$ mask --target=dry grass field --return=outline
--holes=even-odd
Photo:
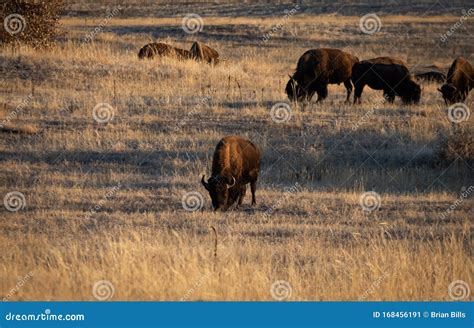
[[[0,207],[0,297],[9,300],[398,300],[450,300],[450,284],[459,279],[474,289],[473,244],[473,162],[453,154],[449,161],[439,156],[453,130],[463,128],[472,136],[472,119],[452,125],[436,84],[424,82],[420,105],[404,106],[398,97],[393,105],[384,103],[381,92],[365,88],[361,105],[346,104],[344,85],[331,85],[325,103],[291,104],[285,122],[271,116],[272,105],[288,101],[283,89],[301,54],[309,48],[332,47],[348,51],[363,59],[386,55],[402,58],[411,68],[435,64],[447,69],[457,55],[463,55],[474,63],[472,16],[445,43],[439,40],[460,18],[460,13],[426,14],[422,8],[412,15],[380,14],[381,29],[372,35],[362,33],[358,25],[361,15],[317,15],[304,10],[285,20],[284,11],[295,7],[289,3],[262,17],[204,15],[202,32],[187,35],[181,27],[182,17],[127,17],[127,7],[106,22],[90,43],[84,40],[107,16],[66,16],[62,21],[62,35],[52,50],[2,48],[0,55],[0,118],[30,133],[0,133],[0,200],[6,203]],[[225,212],[213,212],[208,194],[199,181],[203,174],[209,176],[213,150],[224,135],[240,135],[257,143],[263,152],[256,206],[251,207],[249,191],[242,207]],[[167,58],[140,62],[137,49],[154,39],[188,49],[196,39],[216,48],[225,60],[216,66]],[[265,42],[262,37],[280,23],[281,27]],[[474,94],[469,95],[466,104],[473,111]],[[10,192],[19,192],[19,205]],[[215,254],[215,236],[211,227],[217,230],[217,249]],[[474,298],[464,289],[464,300]],[[364,196],[373,197],[362,207]]]

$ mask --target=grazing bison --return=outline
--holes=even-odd
[[[396,64],[401,65],[407,67],[406,63],[403,60],[396,58],[381,56],[383,57],[379,57],[368,60],[374,63],[383,64]]]
[[[238,200],[238,205],[241,205],[246,192],[246,184],[250,183],[252,195],[252,205],[256,204],[256,199],[255,195],[256,189],[256,184],[259,172],[260,162],[260,151],[253,143],[248,140],[235,136],[227,136],[220,140],[214,152],[212,166],[212,174],[206,183],[204,174],[202,177],[201,182],[209,193],[215,210],[221,209],[225,211]]]
[[[138,55],[139,58],[142,59],[146,58],[151,59],[158,56],[159,57],[167,56],[170,57],[175,57],[182,60],[184,59],[188,59],[192,58],[190,52],[186,50],[177,48],[163,43],[149,43],[140,49]]]
[[[446,104],[452,104],[458,102],[464,102],[468,95],[470,90],[474,87],[474,70],[470,63],[466,59],[462,57],[457,57],[451,66],[448,72],[446,83],[437,91],[441,92]]]
[[[305,52],[298,61],[296,71],[287,83],[285,91],[291,101],[295,100],[299,101],[310,100],[316,91],[318,97],[317,102],[324,100],[328,94],[327,84],[337,84],[344,83],[347,90],[347,102],[352,91],[351,74],[353,65],[359,61],[357,57],[337,49],[313,49]]]
[[[398,59],[394,59],[389,57],[380,57],[368,60],[365,60],[355,64],[352,70],[352,81],[355,87],[354,96],[354,103],[359,102],[362,94],[363,88],[367,85],[373,89],[384,91],[384,97],[392,104],[396,96],[401,97],[402,101],[407,104],[412,103],[418,103],[421,96],[421,87],[411,79],[409,71],[404,62]]]
[[[207,63],[216,65],[219,61],[219,53],[215,50],[206,45],[196,41],[197,42],[194,42],[190,50],[190,53],[193,59],[207,62]]]

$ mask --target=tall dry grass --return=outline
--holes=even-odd
[[[460,198],[461,188],[473,185],[472,168],[464,161],[438,161],[439,134],[448,135],[451,127],[435,84],[425,84],[421,105],[405,107],[399,102],[381,105],[381,92],[364,89],[362,106],[344,105],[344,87],[331,85],[329,98],[323,105],[292,106],[292,120],[282,124],[273,122],[269,113],[273,103],[286,100],[283,87],[301,52],[311,47],[340,47],[364,59],[388,53],[403,58],[412,66],[435,63],[447,67],[452,59],[451,51],[428,51],[432,43],[457,17],[387,17],[383,33],[369,37],[357,32],[358,17],[330,18],[296,17],[274,38],[262,46],[258,38],[280,20],[236,18],[234,24],[226,24],[226,18],[207,18],[207,32],[195,37],[180,33],[180,20],[123,20],[116,18],[90,44],[82,41],[96,21],[66,20],[67,35],[53,51],[38,51],[26,47],[1,53],[0,106],[2,120],[15,110],[18,114],[11,124],[37,124],[41,132],[31,135],[2,133],[0,187],[2,197],[14,190],[25,195],[25,208],[13,213],[1,207],[0,295],[11,300],[95,300],[92,288],[99,280],[107,280],[113,285],[113,300],[273,300],[269,290],[274,281],[285,280],[292,286],[291,300],[447,300],[450,282],[461,279],[472,286],[472,199]],[[221,213],[212,213],[208,196],[198,181],[203,173],[209,174],[212,152],[219,139],[226,134],[238,134],[252,139],[264,150],[256,207],[250,209],[248,197],[242,209]],[[218,49],[227,61],[215,67],[167,58],[154,61],[138,61],[137,50],[152,38],[188,49],[194,37]],[[372,189],[381,195],[380,209],[366,213],[359,203],[361,194]],[[192,190],[203,194],[203,209],[192,213],[183,208],[181,197]],[[105,125],[93,121],[92,110],[100,102],[113,106],[113,119]],[[466,35],[456,35],[454,40],[468,52],[473,48]],[[218,231],[218,251],[214,258],[214,240],[211,225]],[[284,191],[297,183],[299,187],[295,194]],[[407,42],[386,48],[394,39]],[[16,109],[31,94],[27,107]],[[401,33],[410,30],[411,38]]]

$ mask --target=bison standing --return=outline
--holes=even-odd
[[[402,101],[407,104],[412,103],[418,103],[421,96],[421,87],[411,79],[410,72],[402,60],[387,57],[380,57],[368,60],[365,60],[355,64],[352,70],[352,81],[355,87],[354,96],[354,103],[359,102],[362,94],[363,89],[367,84],[372,89],[384,91],[384,97],[392,104],[396,96],[401,97]]]
[[[437,91],[441,92],[446,104],[452,104],[458,102],[464,102],[468,95],[470,90],[474,87],[474,70],[470,63],[463,57],[457,57],[449,69],[447,79],[445,84]]]
[[[246,184],[250,183],[252,195],[252,205],[256,204],[256,184],[259,172],[261,155],[259,149],[251,141],[235,136],[227,136],[220,140],[214,152],[212,166],[212,176],[205,182],[205,175],[202,176],[201,182],[209,193],[215,210],[221,209],[225,211],[234,203],[238,200],[238,205],[241,205],[246,192]]]
[[[309,100],[313,97],[314,93],[318,94],[317,102],[324,100],[328,94],[328,84],[337,84],[344,83],[347,90],[347,102],[352,91],[351,74],[353,65],[359,61],[357,57],[337,49],[313,49],[305,52],[298,61],[296,71],[287,83],[286,92],[291,101],[296,100],[300,101]]]
[[[175,57],[181,60],[188,59],[192,58],[190,52],[187,50],[178,48],[162,43],[149,43],[140,49],[138,55],[139,59],[143,59],[146,58],[151,59],[155,57],[163,57],[161,56]]]

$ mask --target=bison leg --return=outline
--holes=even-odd
[[[464,102],[466,99],[468,95],[468,89],[464,89],[463,91],[462,89],[461,96],[461,102]]]
[[[349,102],[350,102],[350,98],[353,88],[352,84],[350,79],[349,79],[344,82],[344,86],[346,87],[347,92],[346,103]]]
[[[238,206],[242,205],[244,197],[245,197],[246,191],[246,187],[245,185],[241,187],[238,203]]]
[[[328,93],[328,89],[327,84],[321,84],[316,90],[318,97],[317,102],[321,102],[322,101],[326,98],[327,98]]]
[[[361,96],[363,91],[364,85],[362,84],[357,84],[356,86],[355,84],[354,99],[354,104],[359,103],[357,104],[361,104]]]
[[[252,201],[252,205],[256,205],[256,194],[255,196],[256,190],[256,181],[252,181],[250,185],[251,185]]]
[[[307,92],[306,96],[306,100],[309,102],[311,101],[312,97],[313,97],[315,92],[314,90],[309,90],[311,91]]]
[[[256,194],[255,196],[256,190],[256,185],[258,177],[259,171],[259,170],[257,167],[249,172],[250,183],[252,196],[252,205],[255,205],[256,203]]]
[[[394,92],[391,90],[384,90],[384,97],[389,103],[393,103],[395,99],[395,92]]]

